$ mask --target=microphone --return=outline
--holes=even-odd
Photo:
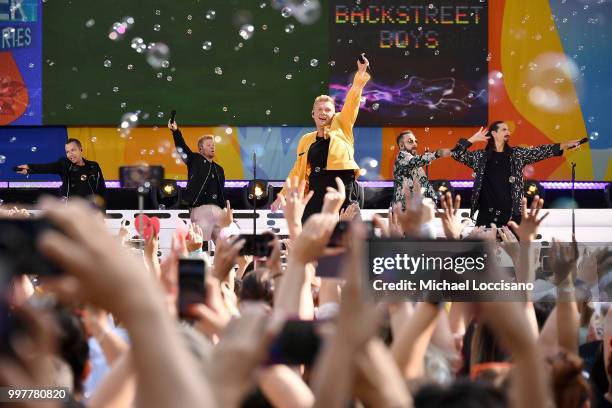
[[[589,141],[588,137],[583,137],[585,138],[580,139],[578,142],[577,146],[579,146],[585,143],[588,143]]]
[[[176,110],[172,110],[171,113],[170,121],[173,125],[175,122]]]

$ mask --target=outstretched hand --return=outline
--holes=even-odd
[[[168,123],[168,128],[173,131],[177,130],[178,129],[178,125],[177,125],[176,121],[169,120]]]
[[[521,242],[531,242],[535,237],[540,224],[548,216],[549,212],[546,212],[545,214],[538,218],[539,213],[543,206],[545,201],[538,196],[535,196],[529,210],[527,208],[527,200],[524,196],[521,201],[522,213],[522,217],[520,227],[516,222],[512,221],[508,222],[508,226],[515,232]]]
[[[468,139],[469,142],[474,143],[481,142],[485,142],[489,140],[491,136],[487,136],[488,131],[486,128],[482,127]]]

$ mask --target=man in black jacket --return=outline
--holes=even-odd
[[[502,121],[495,121],[486,129],[481,129],[468,139],[460,139],[452,152],[452,158],[466,165],[474,170],[474,183],[471,199],[471,217],[478,210],[476,225],[489,226],[494,222],[497,226],[506,225],[509,219],[519,223],[521,219],[521,202],[524,184],[523,177],[523,168],[528,165],[555,156],[561,156],[564,150],[574,148],[579,145],[578,140],[527,148],[521,147],[511,147],[508,143],[510,132],[506,123]],[[474,143],[487,141],[485,149],[473,151],[466,150]]]
[[[60,195],[70,198],[76,196],[85,198],[94,195],[105,198],[106,189],[104,180],[100,166],[97,162],[84,159],[81,141],[71,138],[66,141],[65,146],[66,157],[54,162],[42,164],[24,164],[17,166],[16,171],[20,174],[57,174],[61,177],[62,183],[60,190]]]
[[[198,143],[198,152],[194,153],[187,145],[175,121],[170,120],[168,126],[172,133],[177,152],[188,167],[188,180],[186,190],[183,196],[183,201],[190,209],[190,217],[192,222],[197,224],[202,228],[204,240],[216,240],[221,228],[227,227],[232,221],[230,204],[225,198],[224,189],[225,177],[223,168],[213,161],[215,156],[215,143],[212,135],[206,135],[199,138]]]

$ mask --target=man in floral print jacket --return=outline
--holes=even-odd
[[[476,225],[490,226],[491,222],[499,226],[504,225],[510,220],[520,223],[521,215],[520,205],[523,192],[523,168],[528,165],[551,157],[562,155],[564,150],[578,147],[578,140],[527,148],[509,146],[508,141],[510,134],[508,127],[503,121],[495,121],[486,129],[481,129],[468,139],[460,139],[452,152],[452,158],[466,165],[474,170],[474,183],[471,200],[471,217],[478,210]],[[487,145],[483,150],[468,151],[469,147],[474,143],[487,141]]]
[[[406,131],[399,134],[397,138],[397,144],[399,149],[399,153],[396,159],[393,170],[394,184],[394,192],[391,205],[401,202],[404,209],[406,204],[403,189],[403,183],[405,179],[411,193],[413,190],[414,181],[418,180],[424,190],[423,196],[430,198],[436,203],[438,199],[422,167],[429,165],[434,160],[441,157],[449,157],[451,153],[449,149],[440,149],[433,153],[428,152],[420,156],[416,154],[418,142],[414,134],[410,131]]]

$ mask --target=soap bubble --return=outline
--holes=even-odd
[[[599,140],[598,139],[599,137],[599,133],[596,131],[594,131],[590,133],[589,139],[593,141]]]
[[[320,19],[321,15],[321,6],[319,0],[305,0],[300,3],[294,4],[293,16],[298,22],[305,25],[309,25],[314,23]]]
[[[116,86],[112,88],[113,92],[117,93],[119,91],[119,87]]]
[[[281,13],[282,17],[287,18],[288,18],[292,15],[293,11],[290,7],[287,6],[282,8]]]
[[[294,56],[293,61],[295,62],[299,62],[299,58],[300,60],[299,56]]]
[[[271,113],[271,112],[269,109],[265,111],[266,116],[267,115],[270,115]]]
[[[287,80],[291,80],[292,78],[292,74],[286,74],[285,77]]]
[[[97,140],[97,137],[93,136],[92,138],[91,136],[91,140],[94,144]]]
[[[159,32],[161,29],[161,25],[159,24],[154,24],[153,26],[153,30],[157,32]]]
[[[285,28],[285,32],[288,33],[293,33],[295,29],[295,26],[292,24],[288,24]]]
[[[169,76],[166,77],[166,79],[169,83],[170,82],[173,80],[173,77],[169,75]]]
[[[273,50],[274,53],[278,53],[280,49],[278,48],[280,47],[274,47]]]
[[[90,28],[94,26],[95,25],[95,21],[94,19],[90,19],[86,21],[85,26],[88,28]]]
[[[313,68],[314,67],[318,66],[318,60],[316,59],[311,59],[310,64]]]
[[[372,109],[374,110],[378,110],[379,108],[379,103],[373,103],[372,105]]]
[[[254,32],[254,26],[250,24],[244,24],[246,25],[242,25],[239,31],[239,35],[245,40],[249,39],[253,36]]]
[[[4,155],[0,155],[0,164],[4,164],[6,161],[6,157]]]
[[[223,73],[222,68],[220,67],[215,67],[214,72],[218,75],[222,75]]]
[[[126,112],[121,118],[119,125],[119,130],[122,137],[126,137],[130,133],[132,129],[138,125],[139,120],[140,110],[135,112]]]
[[[205,18],[208,20],[213,20],[215,18],[216,14],[217,13],[213,10],[208,10],[205,14]]]
[[[112,64],[111,60],[107,59],[103,62],[104,67],[109,68],[113,65]]]
[[[127,67],[128,70],[133,70],[134,66],[133,64],[128,64]]]
[[[156,43],[150,47],[147,52],[147,56],[146,60],[149,65],[154,69],[167,68],[169,64],[168,60],[170,53],[169,47],[163,43]]]
[[[207,51],[211,49],[212,47],[212,42],[210,41],[204,41],[202,45],[202,49]]]
[[[36,146],[32,146],[31,149],[32,152],[36,152],[37,151],[37,147]]]

